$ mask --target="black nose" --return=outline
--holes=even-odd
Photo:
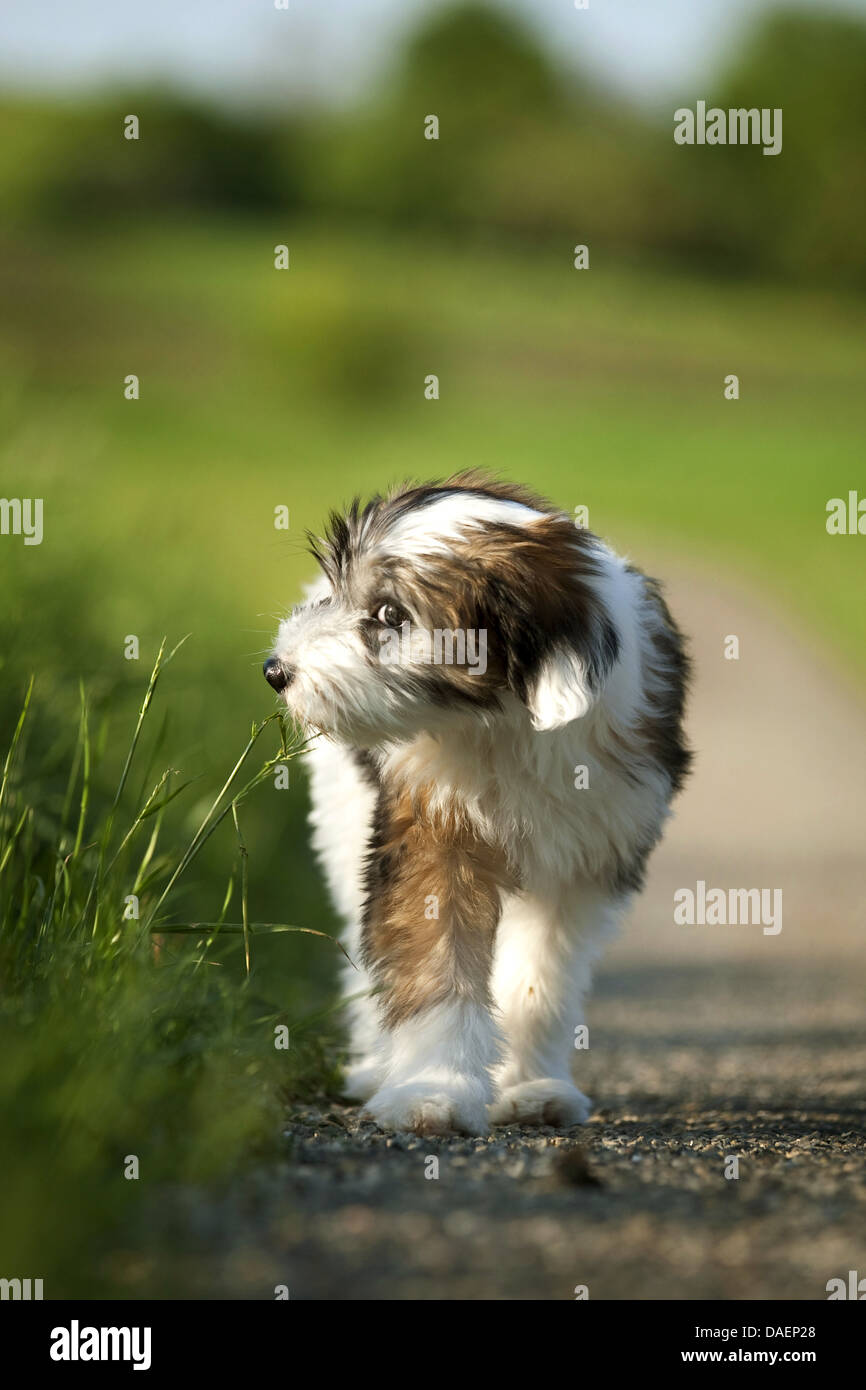
[[[289,668],[285,667],[281,661],[274,657],[270,657],[264,662],[263,671],[265,678],[275,691],[279,692],[283,690],[290,684],[293,673]]]

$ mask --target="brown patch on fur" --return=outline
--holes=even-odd
[[[394,795],[382,790],[367,868],[368,895],[363,934],[364,962],[383,989],[384,1022],[392,1028],[417,1012],[454,998],[471,1000],[483,1006],[490,1006],[489,982],[496,927],[500,916],[500,888],[512,889],[516,886],[501,854],[480,840],[456,809],[445,815],[432,813],[426,796]],[[430,914],[431,895],[435,901],[437,916]]]
[[[537,667],[557,644],[571,645],[579,655],[590,685],[599,685],[617,658],[620,643],[609,615],[589,581],[600,572],[594,549],[597,539],[562,515],[549,515],[527,524],[485,523],[472,527],[465,538],[454,542],[448,556],[425,558],[423,577],[413,579],[418,599],[431,611],[431,621],[442,627],[437,615],[444,613],[454,628],[487,630],[488,686],[507,684],[523,699]],[[406,584],[412,584],[411,572],[406,574]]]
[[[443,483],[409,486],[372,499],[365,507],[356,498],[345,515],[332,514],[324,541],[310,537],[311,549],[335,588],[354,590],[358,607],[371,609],[380,598],[392,598],[426,628],[460,632],[483,629],[487,632],[487,671],[482,677],[477,670],[455,664],[431,666],[423,676],[429,694],[444,701],[454,695],[471,705],[496,707],[497,693],[509,686],[522,700],[539,665],[557,644],[569,644],[577,651],[591,687],[599,685],[616,659],[620,642],[610,617],[589,581],[598,571],[595,535],[576,527],[571,519],[525,488],[472,471],[459,474]],[[453,542],[447,554],[423,554],[423,565],[387,553],[388,531],[407,514],[422,513],[427,505],[455,493],[516,503],[541,513],[537,520],[524,524],[490,522],[470,524],[464,537]],[[371,654],[376,654],[375,633],[371,621]],[[362,561],[370,556],[368,572]]]
[[[498,706],[497,692],[506,688],[508,668],[505,653],[487,604],[483,600],[483,585],[476,574],[475,582],[462,561],[452,564],[426,561],[422,572],[411,561],[389,557],[376,566],[385,591],[393,593],[410,608],[423,629],[451,635],[455,652],[462,637],[466,656],[464,664],[450,659],[447,642],[443,643],[444,660],[439,664],[418,664],[413,673],[431,699],[451,704],[457,699],[466,705],[485,708]],[[483,674],[478,668],[478,633],[483,629],[486,634],[484,653],[486,664]]]

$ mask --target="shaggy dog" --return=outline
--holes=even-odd
[[[657,586],[563,513],[521,488],[465,473],[440,485],[411,487],[331,517],[326,539],[310,542],[324,575],[282,625],[263,673],[297,720],[320,734],[309,752],[314,842],[338,910],[348,923],[347,951],[360,968],[345,971],[352,1035],[346,1095],[366,1102],[366,1113],[383,1129],[483,1134],[491,1122],[568,1126],[585,1121],[589,1105],[569,1074],[592,963],[636,892],[690,760],[681,729],[688,665],[681,638]]]

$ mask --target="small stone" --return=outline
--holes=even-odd
[[[578,1145],[568,1150],[557,1158],[554,1171],[559,1182],[569,1186],[587,1186],[600,1187],[604,1185],[592,1170],[588,1162],[585,1150]]]

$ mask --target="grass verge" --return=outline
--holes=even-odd
[[[171,815],[191,785],[173,767],[154,773],[161,737],[146,738],[159,683],[179,648],[167,653],[163,643],[143,695],[114,795],[104,795],[97,765],[112,753],[104,726],[95,728],[83,690],[77,731],[69,730],[67,787],[55,801],[41,787],[32,681],[8,746],[0,780],[0,1116],[0,1275],[44,1279],[45,1297],[115,1295],[179,1296],[170,1260],[158,1237],[161,1194],[176,1184],[225,1184],[251,1159],[263,1162],[279,1153],[281,1099],[326,1090],[333,1082],[334,1013],[305,1010],[301,986],[280,1010],[259,988],[256,939],[309,930],[296,924],[253,922],[249,906],[249,853],[240,828],[245,802],[303,747],[277,713],[255,726],[184,848]],[[199,897],[194,872],[202,847],[216,834],[226,834],[227,882],[218,910],[197,921],[178,908]],[[275,736],[277,748],[261,758]]]

